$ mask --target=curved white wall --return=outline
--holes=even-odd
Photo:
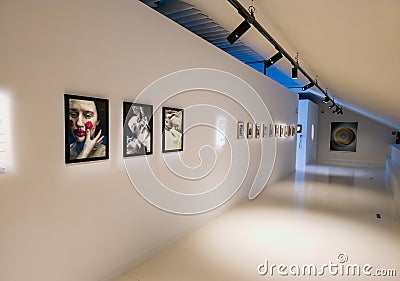
[[[267,106],[274,122],[280,124],[296,124],[297,96],[269,79],[168,20],[137,1],[78,0],[60,1],[55,0],[11,1],[2,0],[0,4],[0,62],[0,88],[9,89],[11,98],[13,169],[8,175],[0,175],[0,280],[84,281],[106,279],[127,269],[155,251],[242,200],[246,200],[260,161],[260,142],[269,140],[250,140],[249,166],[239,192],[226,204],[216,210],[201,215],[189,216],[175,215],[161,210],[147,203],[134,189],[127,175],[122,156],[122,101],[135,99],[140,92],[157,79],[174,72],[191,68],[210,68],[227,72],[238,77],[253,87]],[[63,92],[70,92],[110,99],[110,159],[106,161],[69,165],[64,164]],[[204,103],[224,109],[233,116],[224,123],[228,136],[236,134],[236,120],[250,121],[252,116],[256,116],[255,122],[264,122],[269,117],[251,108],[244,109],[241,103],[229,97],[199,88],[168,100],[164,105],[184,108]],[[218,134],[215,129],[203,127],[188,133],[184,146],[183,160],[189,165],[199,165],[198,151],[201,144],[217,144]],[[294,171],[295,138],[277,139],[277,156],[270,183]],[[229,148],[222,146],[216,149],[217,163],[212,174],[201,183],[189,184],[188,189],[209,187],[222,179],[231,158]],[[148,160],[155,165],[163,166],[159,135],[161,117],[156,111],[154,153]],[[181,191],[186,191],[187,182],[171,174],[164,174],[162,179]],[[206,111],[220,128],[222,124],[217,114]],[[239,141],[231,137],[232,144]]]

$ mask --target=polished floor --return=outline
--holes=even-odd
[[[134,268],[115,281],[199,281],[210,280],[214,281],[289,280],[400,280],[400,225],[391,190],[385,186],[385,170],[347,168],[322,166],[308,166],[305,172],[299,172],[271,186],[256,200],[246,202],[226,212],[211,222],[161,251],[148,260]]]

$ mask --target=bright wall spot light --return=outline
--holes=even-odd
[[[11,127],[12,127],[11,120],[12,115],[11,102],[11,91],[7,89],[0,89],[0,176],[10,173],[13,169],[13,153],[12,146],[13,140],[12,142]]]

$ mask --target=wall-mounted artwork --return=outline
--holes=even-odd
[[[280,125],[279,128],[279,137],[283,137],[284,135],[284,125]]]
[[[273,137],[275,133],[274,127],[275,128],[274,124],[269,124],[269,137]]]
[[[123,102],[123,156],[126,157],[152,154],[153,150],[153,106],[151,105],[142,104],[127,102]]]
[[[302,133],[302,126],[303,125],[299,124],[297,126],[297,133]]]
[[[330,150],[332,151],[339,151],[356,152],[357,136],[358,122],[332,122],[331,127]]]
[[[291,129],[292,136],[295,136],[296,134],[296,127],[293,125],[291,126],[292,130]]]
[[[268,135],[268,125],[267,124],[263,124],[262,127],[263,127],[262,134],[263,138],[267,137]]]
[[[109,129],[109,103],[108,99],[103,99],[83,96],[70,94],[64,94],[64,101],[65,129],[65,162],[70,163],[109,159],[109,139],[108,135]]]
[[[253,128],[253,124],[251,123],[247,123],[247,138],[252,138],[254,133],[253,130],[254,130]]]
[[[255,138],[260,138],[261,132],[261,124],[256,124],[255,127]]]
[[[237,138],[239,139],[244,138],[244,122],[240,121],[237,124]]]
[[[168,107],[162,107],[162,133],[163,137],[162,142],[162,151],[164,152],[183,151],[183,132],[184,118],[183,120],[184,114],[183,109],[172,108]]]
[[[280,126],[279,125],[275,125],[275,137],[279,137],[280,133]]]

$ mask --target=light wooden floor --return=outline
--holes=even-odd
[[[115,281],[197,281],[212,280],[217,281],[288,280],[400,280],[400,224],[397,218],[391,191],[385,187],[383,170],[345,168],[321,166],[309,166],[306,173],[298,173],[271,186],[256,200],[246,202],[232,209],[206,225],[158,253],[150,259],[134,268]],[[281,270],[290,276],[281,276],[275,267],[272,277],[270,271],[264,276],[259,274],[256,268],[266,260],[271,264],[291,266],[292,272],[296,272],[295,265],[314,264],[320,273],[322,264],[337,263],[339,268],[353,263],[361,267],[369,263],[372,267],[369,272],[374,275],[377,269],[396,269],[397,277],[367,277],[361,272],[361,277],[332,276],[327,268],[322,276],[292,276],[288,268]],[[344,253],[348,258],[347,262],[339,263],[338,255]],[[381,219],[377,219],[377,214],[381,214]]]

